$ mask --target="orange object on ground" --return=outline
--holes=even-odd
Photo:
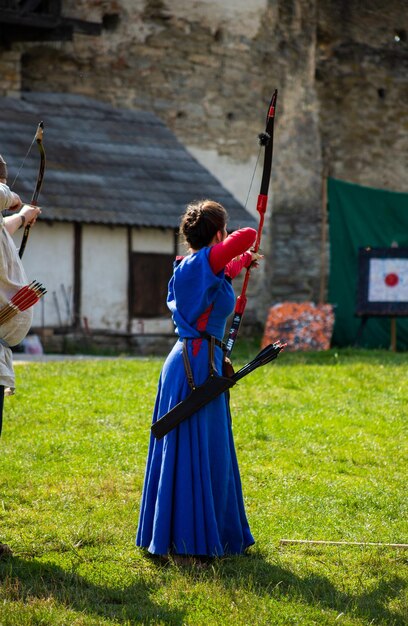
[[[329,350],[334,322],[334,315],[333,306],[329,304],[317,305],[312,302],[297,303],[293,302],[282,302],[271,307],[268,314],[262,343],[262,347],[274,342],[279,338],[282,342],[287,342],[286,350],[294,351]]]

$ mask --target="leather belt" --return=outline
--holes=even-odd
[[[182,340],[186,339],[187,340],[195,340],[204,339],[210,342],[213,340],[214,344],[219,347],[224,351],[226,351],[226,344],[222,341],[215,337],[207,333],[200,331],[200,337],[189,337],[179,338]]]

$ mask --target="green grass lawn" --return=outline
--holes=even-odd
[[[134,543],[155,390],[162,361],[158,359],[118,360],[16,364],[17,395],[5,401],[4,431],[0,442],[0,540],[12,546],[14,558],[0,562],[0,625],[76,625],[186,624],[283,625],[403,625],[408,623],[408,551],[372,546],[280,546],[280,538],[408,543],[407,468],[408,356],[377,351],[332,351],[313,354],[282,354],[276,362],[251,374],[232,390],[233,426],[248,516],[256,543],[247,556],[223,558],[204,570],[161,564],[134,547]]]

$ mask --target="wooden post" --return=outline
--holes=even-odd
[[[326,274],[327,256],[326,252],[327,240],[327,229],[328,225],[327,214],[327,168],[324,168],[322,175],[321,207],[321,238],[320,275],[319,304],[324,304],[326,299]]]
[[[396,318],[394,317],[395,318],[391,318],[391,342],[390,349],[394,352],[396,352],[397,348],[397,335]]]
[[[75,329],[81,329],[81,317],[82,301],[81,303],[82,291],[82,224],[77,222],[74,225],[74,257],[73,261],[74,265],[73,270],[74,277],[73,294],[73,325]]]

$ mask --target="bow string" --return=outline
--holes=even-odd
[[[42,142],[43,138],[44,123],[41,121],[38,125],[36,133],[33,142],[35,141],[39,149],[40,157],[40,161],[35,188],[30,204],[33,206],[37,206],[38,200],[42,185],[45,171],[46,161],[46,157],[44,147]],[[23,236],[19,250],[19,257],[22,258],[27,242],[31,226],[30,222],[25,226]]]
[[[273,139],[275,112],[277,97],[277,90],[275,90],[270,101],[267,113],[265,131],[258,136],[260,146],[265,148],[263,170],[260,191],[257,202],[257,210],[260,216],[256,239],[253,248],[253,252],[258,252],[260,244],[264,222],[268,201],[268,194],[272,168],[273,146]],[[240,327],[247,302],[246,293],[251,271],[251,266],[247,268],[240,296],[237,299],[234,315],[226,344],[226,356],[229,357],[233,349]]]

